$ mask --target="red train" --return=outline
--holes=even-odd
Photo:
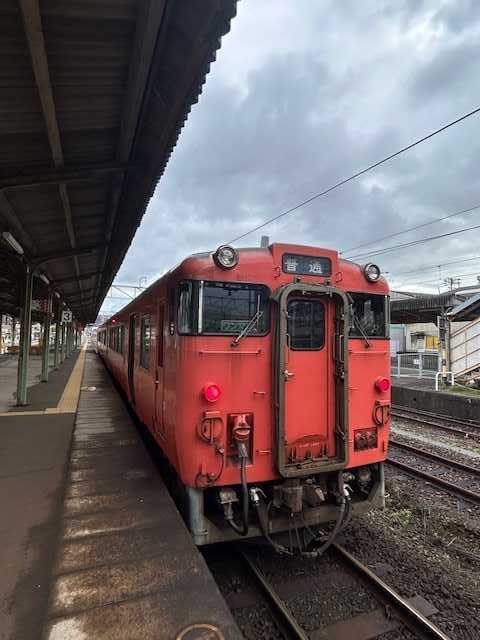
[[[98,331],[98,351],[141,421],[146,425],[163,452],[182,491],[186,518],[195,541],[199,545],[245,536],[265,536],[278,550],[291,551],[275,533],[288,532],[305,553],[315,553],[327,546],[351,515],[383,503],[384,491],[383,463],[387,454],[390,420],[389,288],[375,264],[360,265],[341,259],[335,250],[274,243],[268,248],[235,249],[224,245],[214,253],[193,254],[106,322]],[[329,521],[331,530],[325,539],[318,535]]]

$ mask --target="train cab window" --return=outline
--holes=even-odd
[[[140,366],[146,369],[149,369],[150,357],[150,349],[151,329],[150,318],[149,314],[142,317],[141,325],[140,346]]]
[[[268,332],[269,322],[269,289],[263,285],[233,282],[201,281],[199,285],[199,308],[198,333],[205,335],[237,335],[248,327],[248,335],[264,335]]]
[[[349,295],[352,301],[349,334],[350,338],[361,338],[364,336],[371,337],[384,338],[388,336],[387,324],[388,304],[388,296],[365,293],[350,292]]]
[[[287,309],[287,330],[289,338],[289,347],[293,350],[305,351],[310,350],[319,350],[323,348],[325,340],[325,307],[321,301],[312,299],[308,300],[301,300],[293,299],[288,302]]]
[[[259,335],[265,335],[269,329],[269,288],[263,285],[234,282],[202,281],[189,281],[179,283],[177,297],[177,325],[179,333],[185,335],[237,335],[248,327],[248,336]]]

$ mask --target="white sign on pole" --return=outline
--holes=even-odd
[[[68,310],[63,310],[62,313],[62,323],[71,323],[72,321],[72,311]]]

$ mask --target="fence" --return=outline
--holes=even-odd
[[[440,369],[441,360],[438,352],[411,352],[407,353],[399,353],[391,355],[391,375],[397,377],[435,378],[435,375]]]

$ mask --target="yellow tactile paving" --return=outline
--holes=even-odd
[[[46,409],[44,413],[75,413],[77,408],[84,368],[86,355],[86,342],[80,352],[79,356],[58,404],[56,408]]]
[[[5,417],[37,415],[75,413],[77,409],[86,357],[86,342],[81,349],[80,353],[58,404],[56,407],[48,408],[44,410],[31,411],[5,412],[0,413],[0,417]]]

